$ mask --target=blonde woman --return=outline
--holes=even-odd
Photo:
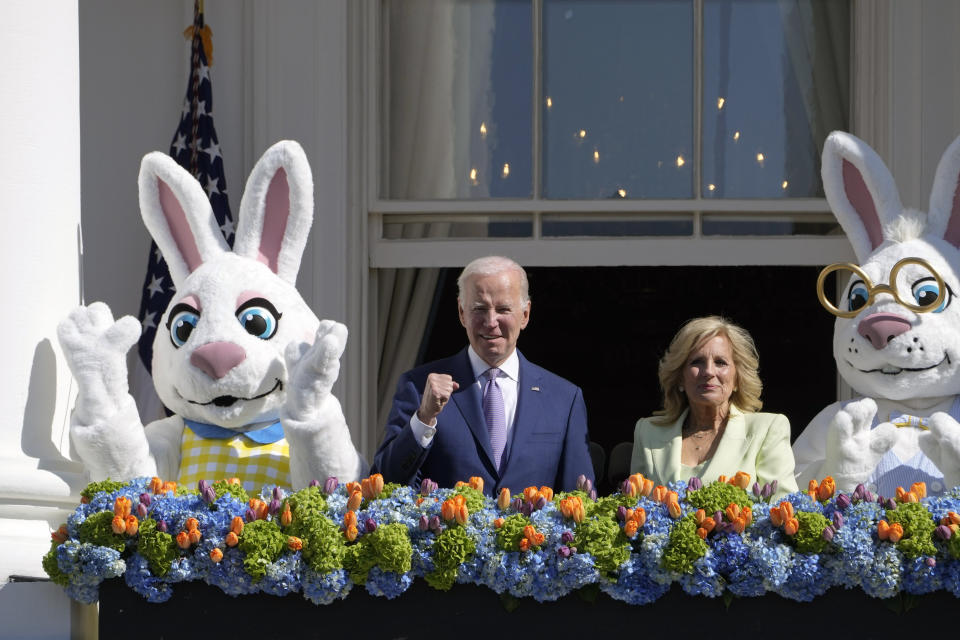
[[[640,419],[635,428],[631,473],[641,473],[658,484],[698,477],[707,482],[715,480],[719,475],[732,476],[738,471],[746,472],[761,485],[777,481],[777,495],[797,491],[788,419],[781,414],[760,413],[762,384],[758,375],[758,355],[752,338],[744,329],[720,317],[712,316],[689,320],[675,336],[659,364],[658,374],[663,395],[663,408],[652,417]]]

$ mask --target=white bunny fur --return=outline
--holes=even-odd
[[[960,484],[960,424],[948,414],[960,390],[960,300],[953,300],[940,312],[916,313],[897,303],[890,294],[881,293],[853,318],[836,318],[832,348],[841,377],[863,398],[828,405],[812,421],[793,445],[799,484],[804,487],[809,480],[833,475],[840,489],[848,491],[871,476],[881,458],[891,449],[904,462],[922,450],[944,476],[942,485],[931,489],[932,494]],[[892,266],[905,257],[923,258],[937,270],[953,294],[960,293],[960,203],[957,199],[960,174],[960,137],[951,144],[939,163],[927,214],[903,209],[895,183],[881,159],[867,144],[850,134],[835,132],[828,137],[823,152],[822,175],[827,200],[852,245],[860,265],[875,285],[888,282]],[[858,331],[865,318],[876,313],[892,313],[908,323],[909,328],[878,349]],[[888,421],[891,414],[905,414],[928,419],[929,432],[914,428],[897,428]],[[897,292],[908,300],[911,292],[900,287]],[[849,282],[838,306],[844,309]]]
[[[330,392],[339,372],[339,359],[346,345],[347,327],[331,321],[319,321],[293,286],[313,216],[312,176],[304,152],[296,142],[282,141],[270,148],[257,163],[248,180],[241,203],[234,250],[230,250],[218,228],[207,196],[197,181],[165,154],[153,152],[143,158],[139,179],[141,214],[167,262],[178,292],[160,322],[154,343],[153,376],[158,396],[175,415],[143,427],[127,387],[126,353],[139,337],[139,323],[129,315],[114,322],[109,309],[102,302],[76,309],[58,328],[60,342],[80,389],[71,423],[72,440],[92,479],[126,479],[144,475],[176,480],[179,472],[183,418],[241,431],[281,419],[290,449],[290,468],[294,488],[331,475],[354,481],[366,472],[366,464],[353,445],[339,402]],[[249,334],[237,319],[238,306],[252,297],[267,299],[280,314],[275,334],[268,340]],[[243,354],[242,362],[225,365],[226,373],[217,378],[199,364],[197,349],[216,343]],[[167,324],[172,310],[183,302],[199,310],[199,320],[183,346],[174,345]],[[242,399],[221,407],[209,401],[224,395]]]

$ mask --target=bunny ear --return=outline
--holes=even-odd
[[[941,237],[955,246],[960,247],[960,136],[952,142],[944,153],[938,165],[930,198],[928,217],[928,230],[931,235]]]
[[[857,258],[861,262],[884,241],[884,227],[902,213],[902,207],[897,189],[892,177],[882,160],[865,142],[850,134],[836,131],[828,136],[824,146],[821,171],[826,197],[838,221],[851,242]]]
[[[169,156],[159,152],[152,152],[143,157],[138,180],[141,215],[148,230],[160,249],[166,261],[175,284],[179,285],[186,277],[203,263],[229,250],[213,214],[209,200],[198,182]]]
[[[270,147],[256,164],[247,181],[240,207],[240,212],[234,247],[237,254],[263,262],[284,280],[294,285],[313,216],[313,185],[311,171],[302,147],[294,141],[281,141]]]

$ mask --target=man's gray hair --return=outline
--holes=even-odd
[[[458,299],[462,300],[464,296],[464,287],[466,282],[471,276],[478,275],[486,276],[501,273],[505,271],[515,271],[519,274],[522,303],[526,304],[529,300],[529,287],[526,272],[517,262],[509,258],[501,256],[485,256],[471,261],[463,270],[457,279],[458,293]]]

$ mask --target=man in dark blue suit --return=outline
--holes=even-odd
[[[526,273],[515,261],[500,257],[484,257],[469,263],[458,279],[458,310],[461,324],[465,327],[470,345],[457,355],[420,366],[404,374],[399,380],[384,438],[375,456],[372,470],[382,473],[387,481],[415,484],[428,477],[444,488],[476,475],[484,479],[485,492],[494,496],[505,487],[516,493],[528,486],[548,485],[557,490],[574,490],[579,474],[593,479],[585,406],[580,388],[528,361],[516,349],[517,338],[530,319],[530,304]]]

